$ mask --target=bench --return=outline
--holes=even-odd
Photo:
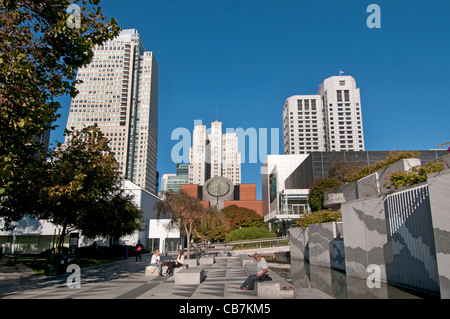
[[[199,285],[205,277],[204,273],[204,269],[200,267],[196,267],[198,268],[186,268],[181,270],[174,274],[175,282],[176,285]]]
[[[17,263],[17,259],[21,256],[22,252],[23,251],[17,251],[13,254],[10,254],[4,255],[9,258],[8,264],[13,265],[15,265]],[[14,262],[11,261],[14,260]]]
[[[205,255],[201,257],[200,257],[199,261],[199,265],[210,265],[215,263],[215,256],[211,255]]]
[[[152,266],[147,266],[145,269],[145,277],[157,277],[158,275],[158,267]],[[166,272],[168,268],[168,267],[163,265],[162,269],[162,273],[164,276]],[[186,268],[178,267],[180,268],[174,268],[174,274]]]
[[[293,287],[280,276],[271,270],[269,265],[268,275],[273,279],[270,281],[255,281],[255,289],[256,293],[259,298],[271,299],[288,298],[294,298],[294,289],[285,290],[282,288],[287,287]],[[251,274],[256,274],[257,270],[256,269],[257,263],[254,258],[247,255],[240,255],[239,257],[243,266],[249,276]]]

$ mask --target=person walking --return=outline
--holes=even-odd
[[[144,247],[141,243],[139,239],[135,247],[136,257],[136,262],[138,261],[138,257],[140,262],[141,260],[141,253]]]
[[[266,260],[257,253],[256,252],[253,256],[258,263],[257,266],[257,274],[253,274],[249,275],[242,285],[236,288],[240,290],[253,290],[256,280],[257,280],[263,276],[268,272],[268,265]]]

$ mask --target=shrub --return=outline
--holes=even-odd
[[[349,175],[343,182],[350,183],[356,181],[362,178],[374,173],[379,170],[384,168],[402,159],[407,158],[417,158],[420,153],[412,151],[401,151],[397,152],[390,152],[388,156],[383,160],[381,160],[371,165],[366,166],[354,173]]]
[[[295,222],[298,226],[302,227],[306,227],[311,224],[314,224],[330,222],[342,220],[342,215],[340,211],[333,211],[330,209],[326,209],[328,210],[322,210],[308,214],[304,215],[304,217],[299,219],[296,219]]]
[[[411,169],[411,171],[399,172],[393,172],[388,175],[385,182],[384,186],[389,189],[398,189],[398,188],[410,186],[427,181],[427,174],[437,172],[444,169],[444,162],[429,162],[422,166],[416,166]]]
[[[248,240],[252,239],[271,238],[276,236],[274,235],[276,234],[264,227],[243,227],[243,228],[230,231],[225,237],[225,241],[229,241]]]

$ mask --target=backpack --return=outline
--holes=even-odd
[[[272,278],[268,275],[270,274],[266,273],[265,274],[261,276],[258,280],[259,281],[272,281]]]

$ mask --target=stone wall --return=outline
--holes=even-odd
[[[450,299],[450,195],[450,169],[445,170],[445,171],[429,175],[428,179],[430,198],[431,213],[435,243],[438,272],[441,297],[442,298]],[[447,163],[450,163],[450,156],[447,156]]]

